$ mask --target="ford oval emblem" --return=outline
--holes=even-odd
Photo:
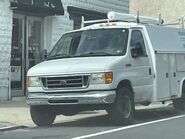
[[[60,80],[60,84],[62,85],[66,85],[67,83],[67,81],[65,80]]]

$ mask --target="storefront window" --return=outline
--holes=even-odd
[[[22,27],[23,23],[22,19],[16,18],[13,19],[13,25],[12,38],[12,42],[11,59],[11,88],[14,89],[18,89],[22,88]]]
[[[41,58],[41,21],[31,20],[27,21],[29,22],[28,31],[28,54],[29,58],[28,63],[28,68],[29,68],[40,62]]]
[[[40,62],[41,62],[42,58],[41,54],[42,44],[41,38],[42,24],[42,18],[32,17],[27,17],[20,15],[15,14],[13,20],[12,40],[11,57],[11,82],[12,96],[21,96],[25,94],[25,80],[26,74],[28,69]]]

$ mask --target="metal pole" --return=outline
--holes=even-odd
[[[159,21],[158,25],[160,26],[162,23],[161,14],[159,14]]]
[[[8,82],[8,100],[12,100],[11,87],[11,66],[9,66],[8,73],[9,73]]]
[[[84,27],[84,16],[82,16],[81,23],[81,27]]]
[[[184,29],[184,17],[182,17],[182,29]]]
[[[136,23],[140,23],[139,18],[139,9],[137,12]]]
[[[182,28],[181,22],[181,18],[179,18],[179,27]]]

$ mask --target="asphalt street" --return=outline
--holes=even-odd
[[[185,124],[185,117],[184,113],[178,113],[174,111],[172,107],[162,108],[158,109],[158,108],[139,110],[136,111],[135,123],[128,125],[118,126],[111,122],[108,115],[104,115],[95,117],[87,118],[75,121],[70,121],[56,124],[51,127],[40,127],[28,128],[10,131],[4,132],[0,132],[0,139],[58,139],[81,139],[85,138],[100,139],[145,139],[181,139],[185,138],[185,134],[184,130]],[[86,114],[92,114],[87,112]]]

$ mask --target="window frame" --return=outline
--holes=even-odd
[[[129,42],[130,48],[130,53],[133,47],[134,48],[131,44],[132,44],[132,38],[133,32],[137,32],[136,31],[140,33],[142,42],[144,42],[142,44],[144,45],[142,47],[143,51],[143,55],[138,56],[138,58],[143,57],[148,57],[146,46],[146,43],[143,35],[142,30],[138,29],[132,29],[130,32],[130,38]],[[132,58],[133,58],[133,57],[132,56]]]

